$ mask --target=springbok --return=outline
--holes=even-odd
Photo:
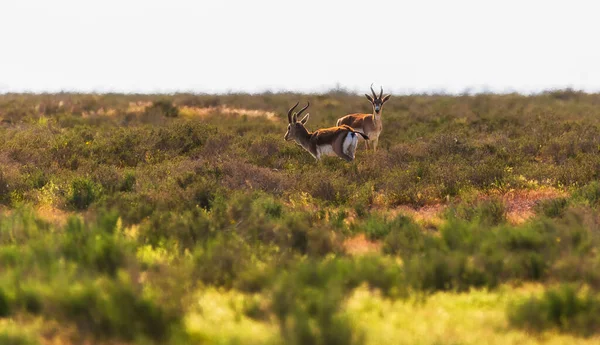
[[[383,87],[378,97],[372,87],[370,87],[373,97],[365,93],[366,98],[370,101],[373,107],[373,114],[359,114],[361,113],[350,114],[338,119],[336,126],[346,125],[352,127],[355,131],[366,134],[371,140],[365,140],[366,149],[369,149],[369,141],[372,141],[373,145],[373,149],[375,152],[378,143],[379,137],[383,129],[381,116],[384,103],[389,100],[390,96],[389,94],[383,97]]]
[[[287,131],[284,137],[286,141],[294,140],[297,144],[301,146],[319,161],[323,155],[336,155],[348,161],[353,161],[355,158],[356,147],[358,142],[358,135],[362,136],[365,140],[368,140],[368,136],[362,133],[356,131],[351,127],[344,125],[335,127],[320,129],[310,133],[304,126],[309,118],[309,112],[300,120],[297,118],[310,106],[310,102],[297,113],[293,113],[294,109],[299,105],[298,101],[288,112],[288,126]]]

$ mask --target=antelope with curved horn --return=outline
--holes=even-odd
[[[299,102],[288,110],[288,127],[284,139],[287,141],[293,140],[307,151],[319,161],[323,155],[336,155],[348,161],[353,161],[355,157],[356,148],[358,141],[358,136],[362,136],[366,140],[368,140],[368,136],[362,133],[356,131],[350,127],[345,125],[335,127],[320,129],[310,133],[304,126],[309,118],[309,112],[300,120],[297,118],[311,105],[309,103],[297,113],[293,113],[294,109],[298,106]]]
[[[382,86],[378,96],[373,89],[371,84],[370,88],[373,96],[365,94],[366,98],[370,101],[373,107],[373,114],[359,114],[361,113],[350,114],[338,119],[336,126],[346,125],[351,127],[356,131],[366,134],[371,140],[365,140],[366,149],[369,149],[369,142],[372,142],[373,150],[376,151],[379,138],[383,128],[381,116],[384,103],[390,99],[391,95],[383,96],[383,90]]]

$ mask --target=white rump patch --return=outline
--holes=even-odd
[[[343,142],[342,147],[343,152],[354,159],[355,158],[355,154],[358,141],[358,136],[360,136],[355,133],[351,132],[349,132]]]

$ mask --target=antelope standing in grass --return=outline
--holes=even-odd
[[[372,97],[365,93],[366,98],[370,101],[373,107],[373,114],[349,114],[341,118],[339,118],[336,124],[337,126],[346,125],[352,127],[355,131],[366,134],[371,140],[365,140],[366,149],[369,149],[369,142],[372,141],[373,150],[376,151],[379,138],[383,128],[381,116],[384,103],[391,98],[389,94],[383,97],[383,90],[382,86],[379,96],[376,94],[371,85],[370,89],[373,95]]]
[[[310,117],[308,113],[300,120],[297,118],[311,105],[309,103],[297,113],[293,113],[294,109],[298,106],[299,102],[288,111],[288,126],[287,131],[284,137],[286,141],[294,140],[297,144],[301,146],[319,161],[323,155],[336,155],[348,161],[353,161],[355,157],[356,148],[358,141],[358,136],[362,136],[366,140],[368,140],[368,136],[362,133],[356,131],[351,127],[344,125],[335,127],[320,129],[310,133],[304,126]]]

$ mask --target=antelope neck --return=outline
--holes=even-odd
[[[376,124],[381,122],[381,110],[379,114],[378,114],[374,112],[373,113],[374,123]]]
[[[303,131],[299,133],[297,133],[297,143],[301,145],[303,147],[307,149],[309,149],[311,134],[309,131],[304,128],[303,127]]]

